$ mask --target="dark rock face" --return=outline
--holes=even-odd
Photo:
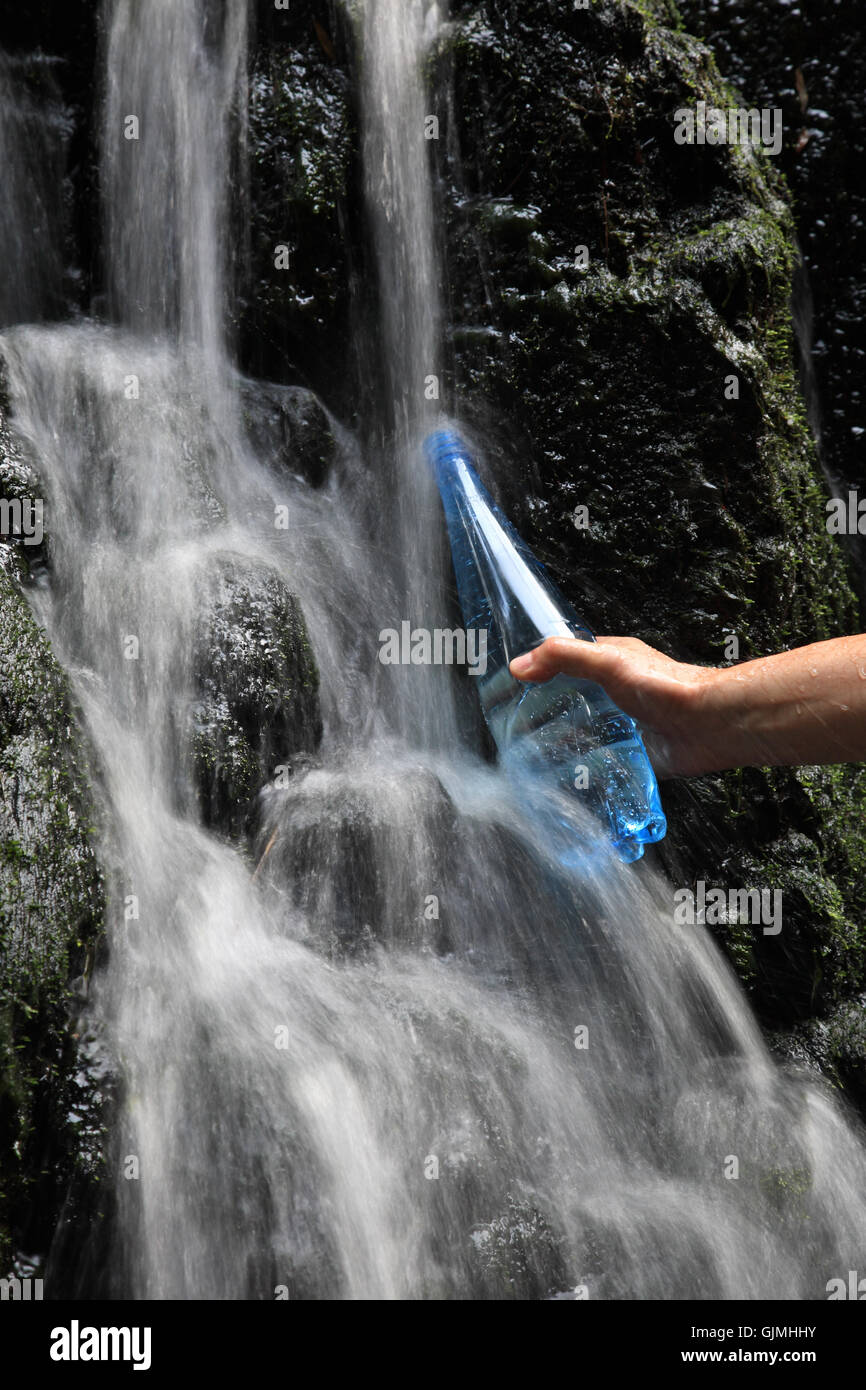
[[[314,387],[332,400],[349,401],[345,383],[352,376],[351,349],[350,249],[359,241],[357,190],[353,187],[356,126],[348,56],[349,36],[341,4],[317,3],[278,11],[263,3],[258,6],[250,68],[249,146],[250,150],[249,282],[240,304],[238,333],[243,360],[253,376]],[[287,269],[276,268],[275,261],[277,248],[286,248]]]
[[[779,1034],[770,1034],[770,1045],[782,1056],[799,1067],[828,1077],[862,1113],[866,1113],[866,993],[847,999],[824,1016],[811,1019]]]
[[[0,1265],[6,1273],[15,1252],[44,1250],[68,1194],[99,1169],[100,1093],[85,1078],[87,1067],[70,1026],[86,988],[98,944],[104,907],[102,879],[93,848],[95,808],[86,773],[89,760],[77,728],[67,683],[18,586],[35,548],[0,539]],[[0,413],[0,476],[4,498],[39,495],[30,472],[17,454]]]
[[[793,260],[790,217],[768,160],[725,147],[680,146],[673,139],[674,111],[702,99],[728,104],[710,55],[698,42],[644,17],[637,6],[599,6],[551,20],[551,6],[530,3],[504,23],[506,6],[480,7],[458,23],[449,46],[456,87],[455,144],[467,172],[464,186],[457,159],[447,161],[457,401],[502,439],[520,429],[527,444],[519,477],[502,478],[504,495],[538,546],[607,631],[629,619],[695,660],[722,661],[727,628],[740,635],[741,658],[832,630],[854,614],[844,567],[823,531],[823,497],[795,379],[788,301]],[[572,517],[581,502],[589,508],[589,529],[576,531]],[[739,399],[725,399],[727,375],[738,375]],[[574,264],[577,245],[588,247],[589,269]]]
[[[866,187],[862,175],[866,146],[862,115],[862,95],[866,85],[866,52],[862,40],[862,16],[855,6],[806,0],[771,0],[746,8],[732,0],[680,0],[679,9],[687,26],[712,46],[720,69],[748,105],[781,110],[784,138],[777,164],[789,184],[809,285],[801,307],[806,327],[812,330],[816,418],[820,429],[825,467],[840,490],[864,487],[862,450],[866,419],[863,379],[866,365],[866,289],[862,269],[866,255]],[[866,547],[861,537],[853,542],[859,571],[861,598],[866,591]]]
[[[813,350],[804,363],[811,418],[820,435],[823,464],[835,490],[863,489],[862,444],[864,426],[863,366],[866,359],[866,290],[862,272],[866,243],[866,191],[860,171],[866,150],[860,100],[866,81],[866,59],[857,11],[848,6],[774,1],[746,9],[727,0],[680,0],[679,9],[686,24],[712,45],[722,72],[732,81],[742,104],[781,110],[784,136],[778,163],[793,194],[793,214],[809,282],[799,288],[797,309]],[[862,1023],[862,999],[854,997],[776,1041],[782,1050],[820,1064],[862,1108],[866,1102],[866,1051]],[[838,927],[848,913],[855,921],[863,916],[862,894],[854,888],[862,873],[857,814],[860,776],[852,769],[815,770],[824,813],[836,828],[830,842],[835,862],[825,901],[829,909],[837,885],[842,891],[835,899]],[[828,933],[827,953],[845,973],[847,990],[863,978],[862,952],[846,930]],[[841,537],[834,543],[851,546],[861,604],[866,590],[866,549],[862,537]],[[823,999],[823,966],[819,960],[815,973],[816,993]],[[856,797],[850,828],[846,826],[848,787]]]
[[[0,292],[0,326],[64,315],[62,287],[65,248],[57,230],[64,222],[64,186],[67,161],[67,113],[59,92],[54,71],[57,65],[39,55],[18,63],[0,52],[0,106],[5,114],[0,136],[0,150],[4,171],[4,195],[0,213],[0,254],[4,268]],[[24,235],[17,221],[18,210],[27,207],[29,224]]]
[[[31,317],[53,318],[88,309],[92,295],[100,289],[99,253],[101,236],[96,149],[100,87],[94,80],[94,60],[99,51],[101,6],[89,0],[72,0],[59,6],[51,0],[36,0],[27,6],[5,7],[0,22],[0,45],[9,59],[7,73],[26,93],[32,111],[18,135],[34,150],[43,147],[37,170],[27,184],[33,228],[33,251],[41,262],[42,282]],[[9,196],[9,171],[6,167],[5,194]]]
[[[730,146],[678,145],[674,140],[674,111],[702,100],[724,108],[740,104],[722,83],[709,49],[680,29],[674,8],[663,3],[593,5],[591,9],[494,0],[451,7],[456,20],[436,62],[441,104],[451,77],[455,101],[439,156],[447,221],[453,388],[459,413],[473,421],[506,508],[597,631],[635,634],[685,660],[714,665],[857,630],[859,618],[845,558],[825,530],[825,492],[798,382],[790,306],[795,257],[792,217],[771,157]],[[675,883],[782,889],[785,927],[777,938],[736,924],[718,929],[722,941],[766,1022],[790,1022],[827,1009],[862,982],[866,956],[861,887],[864,779],[858,768],[736,772],[663,789],[671,830],[660,854]],[[589,510],[585,529],[573,524],[580,504]]]

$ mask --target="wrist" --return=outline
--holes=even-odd
[[[714,668],[694,667],[694,679],[682,688],[680,702],[679,775],[698,775],[719,772],[748,762],[747,734],[741,723],[742,709],[742,678],[737,679],[736,668]]]

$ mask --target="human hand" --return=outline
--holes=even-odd
[[[604,636],[593,643],[577,639],[551,637],[510,664],[510,671],[517,679],[542,683],[559,672],[601,684],[614,703],[638,722],[654,769],[660,778],[689,775],[714,765],[714,749],[704,748],[696,726],[697,695],[715,674],[711,669],[680,663],[635,638]]]
[[[858,762],[866,760],[866,636],[858,634],[814,643],[726,668],[709,668],[677,662],[639,640],[626,637],[599,637],[595,643],[575,639],[551,638],[511,663],[510,670],[517,679],[542,683],[560,672],[599,683],[619,707],[639,723],[653,765],[659,778],[694,775],[737,767]]]

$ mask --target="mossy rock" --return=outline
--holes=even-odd
[[[774,1051],[788,1063],[824,1075],[847,1101],[862,1112],[866,1111],[866,992],[842,1002],[823,1017],[810,1019],[788,1030],[771,1034],[770,1040]]]
[[[712,46],[721,71],[735,84],[741,106],[779,112],[783,146],[776,162],[790,184],[805,272],[799,306],[802,326],[812,341],[808,363],[813,412],[820,429],[824,466],[843,496],[849,487],[863,489],[864,400],[862,390],[863,362],[866,351],[866,282],[861,271],[866,255],[866,189],[861,174],[866,148],[860,97],[866,83],[866,50],[861,40],[861,16],[854,5],[792,5],[786,0],[771,0],[745,7],[737,0],[677,0],[685,26]],[[861,602],[866,594],[866,539],[856,536],[847,538],[857,564]]]
[[[275,570],[242,557],[227,555],[202,583],[200,640],[195,659],[201,692],[194,711],[194,751],[196,776],[206,823],[237,836],[247,825],[256,794],[296,754],[314,750],[322,733],[318,698],[318,672],[299,605]]]
[[[99,1128],[99,1095],[81,1088],[82,1066],[69,1024],[76,1011],[72,982],[84,988],[100,937],[104,910],[103,885],[93,846],[94,801],[85,771],[87,763],[65,679],[20,590],[0,567],[0,1265],[5,1273],[15,1251],[45,1252],[62,1205],[79,1179],[98,1175],[99,1151],[90,1141]],[[91,1137],[85,1147],[80,1138],[85,1129]]]
[[[531,1203],[511,1196],[504,1214],[472,1230],[471,1237],[482,1289],[480,1297],[492,1299],[538,1300],[547,1298],[565,1287],[568,1278],[565,1260],[559,1242],[543,1214]]]

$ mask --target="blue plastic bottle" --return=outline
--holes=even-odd
[[[553,635],[595,641],[591,631],[554,586],[534,556],[482,486],[463,441],[450,429],[430,434],[424,447],[441,492],[465,628],[488,630],[486,674],[478,677],[479,699],[503,763],[528,793],[538,777],[579,798],[607,823],[613,845],[621,858],[629,862],[642,856],[645,844],[660,841],[667,830],[656,779],[634,721],[616,707],[598,683],[560,675],[543,684],[518,683],[507,670],[511,659]],[[567,825],[571,841],[575,834],[573,821]],[[559,854],[573,863],[578,854]]]

